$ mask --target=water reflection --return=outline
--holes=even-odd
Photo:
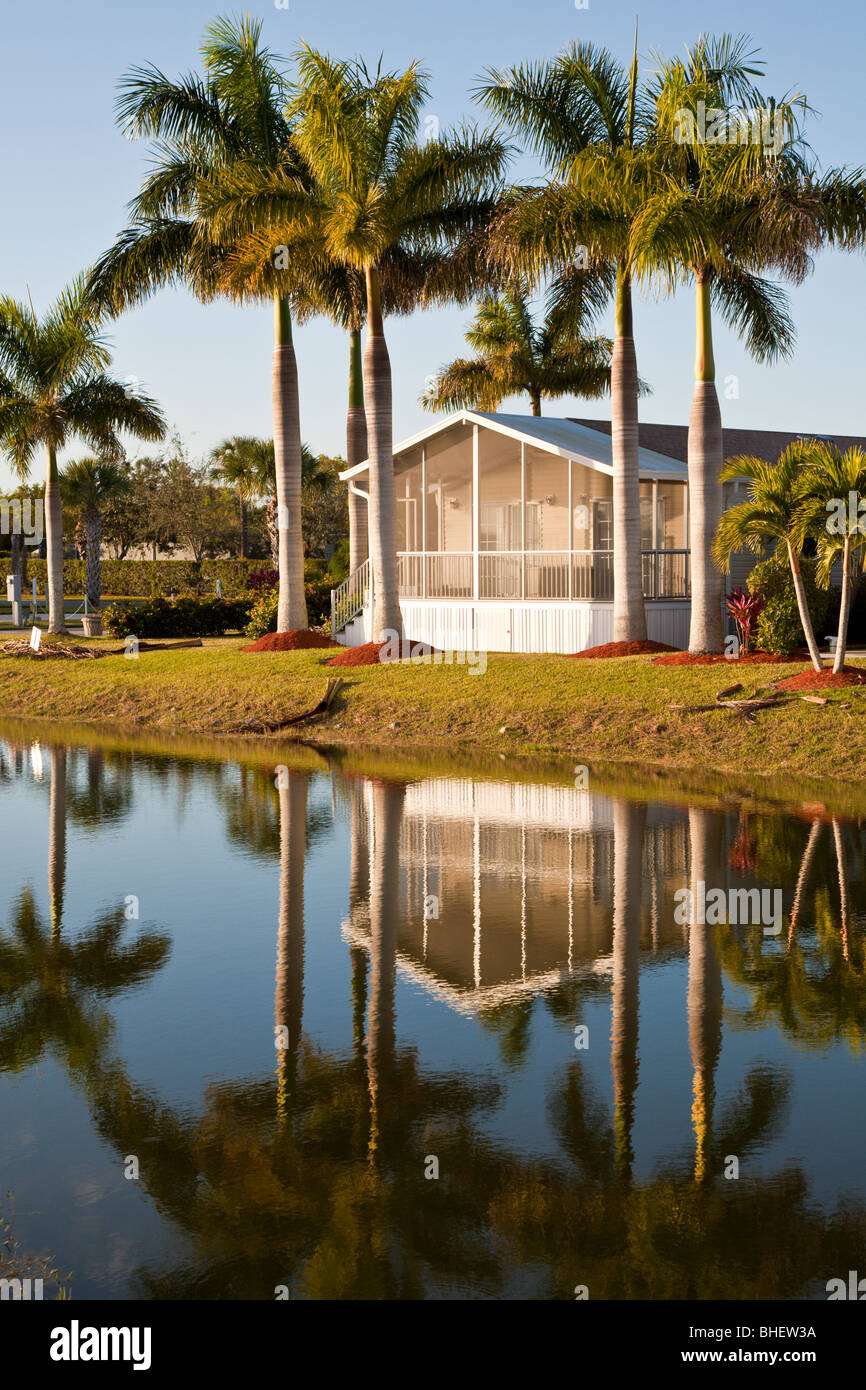
[[[0,756],[0,787],[47,791],[48,921],[25,882],[0,926],[0,1072],[22,1076],[48,1052],[63,1064],[115,1166],[129,1153],[141,1156],[141,1187],[161,1226],[161,1251],[134,1261],[121,1293],[164,1298],[271,1298],[280,1286],[297,1298],[570,1297],[584,1285],[592,1298],[822,1297],[827,1280],[856,1267],[866,1230],[865,1190],[842,1186],[826,1173],[826,1137],[814,1131],[807,1152],[787,1138],[798,1108],[809,1117],[824,1075],[853,1104],[863,1037],[864,881],[860,826],[816,813],[797,817],[580,792],[567,786],[436,776],[411,780],[299,769],[285,772],[54,746],[44,751],[49,785],[35,781],[26,745],[9,743]],[[274,1064],[204,1073],[191,1100],[177,1097],[174,1074],[139,1047],[121,1047],[113,1015],[131,993],[142,999],[173,967],[169,932],[130,924],[121,904],[68,935],[64,928],[69,823],[90,836],[135,820],[136,798],[149,783],[168,791],[180,816],[203,797],[220,813],[235,876],[273,874],[276,911],[270,923]],[[778,937],[754,926],[676,919],[676,893],[701,886],[782,888],[785,920]],[[181,941],[208,856],[191,868],[170,934]],[[347,885],[342,921],[321,917],[323,891],[335,877]],[[245,925],[228,918],[213,928],[213,958]],[[346,1015],[349,1045],[331,1038],[336,1011]],[[170,1037],[182,1020],[166,1003],[159,1025]],[[205,972],[182,976],[185,989],[208,989]],[[578,1024],[587,1024],[590,1047],[573,1045]],[[544,1096],[543,1114],[530,1116],[534,1095]],[[322,996],[342,978],[344,997]]]

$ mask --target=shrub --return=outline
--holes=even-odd
[[[760,592],[748,590],[744,591],[738,587],[731,594],[727,600],[727,608],[735,623],[740,644],[740,652],[745,655],[749,653],[759,617],[765,605],[764,597]]]
[[[268,588],[261,591],[252,608],[250,615],[250,620],[245,629],[246,635],[255,640],[266,634],[277,630],[277,619],[279,595],[278,588]]]
[[[249,600],[183,597],[172,600],[158,597],[139,605],[120,603],[110,605],[103,613],[103,623],[110,635],[118,637],[136,636],[140,638],[175,637],[205,637],[220,636],[229,631],[241,631],[250,617]]]
[[[270,567],[266,567],[249,572],[247,579],[247,587],[256,592],[278,586],[279,578],[278,571]]]
[[[775,556],[757,564],[749,575],[748,586],[751,591],[759,590],[764,595],[765,605],[758,619],[757,648],[773,654],[783,655],[805,645],[805,636],[802,627],[790,568],[786,560]],[[816,562],[802,558],[800,564],[808,606],[816,636],[820,642],[823,632],[829,597],[828,592],[819,588],[815,576]]]
[[[305,584],[305,596],[309,622],[316,627],[330,621],[331,605],[330,595],[337,582],[331,575],[325,574],[320,577],[310,578],[308,569]],[[246,632],[254,640],[267,633],[277,631],[278,587],[259,590],[259,595],[252,609]]]

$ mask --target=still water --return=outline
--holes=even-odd
[[[756,802],[711,806],[542,778],[525,773],[351,769],[309,751],[283,767],[127,747],[54,744],[0,729],[0,811],[4,836],[0,893],[0,1191],[19,1273],[58,1270],[75,1299],[175,1298],[565,1298],[826,1298],[827,1281],[866,1267],[866,1177],[863,1164],[866,888],[861,827],[812,807],[785,814]],[[781,893],[781,915],[733,925],[731,905],[717,922],[697,906],[714,889]]]

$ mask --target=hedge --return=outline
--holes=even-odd
[[[171,601],[160,597],[139,605],[119,603],[110,605],[103,611],[103,624],[110,635],[123,638],[133,635],[140,638],[175,637],[218,637],[229,631],[242,631],[250,618],[251,600],[183,597]]]
[[[223,597],[239,597],[247,593],[247,578],[249,573],[262,568],[263,560],[214,559],[198,563],[187,560],[122,560],[102,559],[101,564],[101,587],[104,596],[151,596],[190,593],[200,595],[214,595],[217,579],[221,580]],[[70,595],[84,592],[84,565],[79,559],[64,560],[64,589]],[[44,559],[27,558],[28,587],[36,578],[40,592],[44,592],[47,578],[47,565]]]

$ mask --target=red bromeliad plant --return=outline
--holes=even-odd
[[[727,599],[727,609],[734,619],[740,644],[740,653],[744,655],[748,654],[757,626],[758,617],[765,607],[765,598],[759,591],[751,592],[738,587]]]

